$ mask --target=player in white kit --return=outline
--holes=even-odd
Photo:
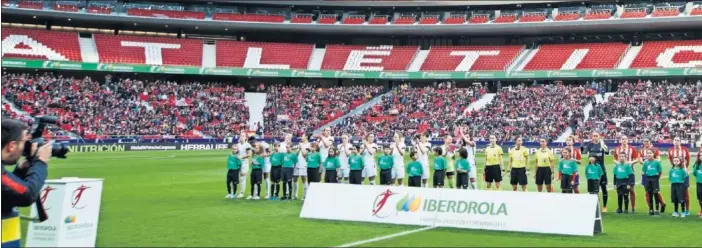
[[[346,184],[348,183],[350,170],[349,163],[348,159],[350,154],[350,149],[354,145],[350,144],[350,140],[348,135],[345,134],[341,136],[342,138],[342,143],[338,147],[340,169],[339,178],[339,182]]]
[[[430,176],[429,161],[429,153],[431,150],[431,145],[428,141],[428,137],[424,134],[420,134],[419,139],[415,138],[413,141],[414,148],[416,152],[418,157],[418,161],[419,161],[423,168],[422,177],[421,175],[422,181],[422,187],[427,187],[427,181]]]
[[[266,195],[264,199],[269,199],[270,197],[270,174],[271,170],[270,155],[273,153],[272,148],[269,144],[263,141],[258,141],[257,140],[256,145],[260,146],[263,150],[262,156],[264,157],[263,175],[264,183],[266,190]]]
[[[392,177],[396,184],[397,185],[402,186],[405,175],[405,170],[404,157],[406,145],[405,147],[404,137],[397,132],[393,135],[393,141],[391,145],[393,159],[393,163]]]
[[[476,161],[475,153],[476,155],[476,143],[471,137],[466,126],[462,126],[459,130],[460,139],[463,147],[467,152],[468,156],[467,159],[470,164],[471,168],[469,173],[470,187],[472,189],[478,189],[477,176]]]
[[[334,143],[334,137],[330,135],[331,131],[330,127],[326,127],[323,131],[322,135],[321,136],[317,141],[317,145],[319,149],[321,159],[320,163],[324,163],[328,157],[329,149],[333,147]],[[324,171],[324,166],[320,166],[320,178],[325,178],[322,175]]]
[[[365,139],[361,145],[361,153],[363,157],[364,168],[362,172],[363,182],[367,177],[369,180],[369,185],[375,185],[375,177],[377,173],[376,161],[375,154],[377,150],[378,146],[374,142],[375,134],[368,134]]]
[[[237,154],[242,163],[241,165],[239,182],[241,186],[240,188],[240,192],[237,198],[243,198],[245,193],[246,183],[247,174],[249,170],[250,160],[253,155],[253,148],[248,141],[248,135],[244,132],[242,132],[239,137],[238,142],[236,146]]]
[[[306,193],[307,187],[308,186],[307,181],[307,165],[306,158],[307,154],[311,149],[311,144],[308,140],[307,134],[303,134],[300,139],[300,143],[298,145],[299,149],[298,156],[298,161],[295,167],[293,175],[293,200],[297,199],[298,193],[298,178],[301,179],[304,191],[303,192],[303,200]]]

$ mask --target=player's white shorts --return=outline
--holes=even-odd
[[[263,172],[264,173],[269,173],[271,172],[271,168],[272,166],[270,162],[271,161],[268,161],[264,163]]]
[[[471,165],[470,168],[471,169],[468,174],[469,174],[469,178],[472,178],[477,180],[477,169],[475,165]]]
[[[429,179],[430,175],[430,171],[428,162],[422,161],[420,161],[423,170],[422,174],[421,179]]]
[[[350,174],[350,168],[346,167],[348,168],[340,168],[340,175],[337,175],[338,177],[343,178],[348,178]]]
[[[241,160],[242,164],[241,163],[240,174],[248,174],[249,170],[249,160],[245,159],[246,160]]]
[[[297,167],[295,168],[294,169],[293,176],[296,176],[307,177],[307,168],[305,167]]]
[[[375,165],[367,165],[369,166],[365,166],[362,171],[362,177],[364,178],[371,177],[375,177],[377,173],[377,169]]]
[[[394,165],[392,169],[392,179],[404,179],[405,175],[405,169],[404,165]]]

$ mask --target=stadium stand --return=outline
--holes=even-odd
[[[372,16],[368,23],[369,24],[374,24],[378,25],[383,24],[387,24],[388,22],[388,16],[382,15],[375,15],[373,16]]]
[[[362,65],[362,58],[368,58],[383,57],[382,63],[378,66],[387,71],[405,71],[408,67],[420,47],[415,46],[386,46],[372,47],[357,45],[328,45],[324,57],[324,63],[321,69],[334,70],[350,70],[361,71],[374,70],[370,67]],[[357,64],[352,63],[357,61]]]
[[[466,15],[453,14],[443,20],[443,24],[464,24],[466,21]]]
[[[363,24],[365,21],[366,16],[364,15],[350,15],[343,19],[342,24]]]
[[[313,15],[311,14],[295,14],[291,19],[291,23],[304,24],[308,24],[313,22]]]
[[[495,18],[494,23],[512,23],[516,21],[518,16],[517,15],[516,13],[502,13],[499,17]]]
[[[624,11],[620,16],[620,18],[624,19],[629,18],[643,18],[647,16],[647,10],[644,8],[638,8],[636,9],[624,9]]]
[[[77,33],[69,32],[50,31],[35,29],[26,29],[2,27],[3,51],[3,57],[39,59],[82,61]],[[39,52],[43,54],[59,54],[54,57],[49,58],[42,56],[36,56],[37,52],[31,49],[34,47],[39,47]],[[12,44],[14,44],[14,47],[6,47]],[[12,38],[8,39],[11,34]]]
[[[205,19],[205,12],[189,11],[171,10],[134,8],[129,8],[126,13],[131,16],[151,17],[162,18],[187,19]]]
[[[269,86],[267,89],[267,98],[266,105],[264,109],[264,118],[265,134],[269,136],[282,137],[284,133],[291,133],[295,135],[301,135],[307,133],[311,133],[317,128],[342,116],[354,108],[382,93],[382,86],[360,86],[325,88],[317,88],[309,86],[296,87],[286,86]]]
[[[332,135],[350,134],[356,137],[361,137],[365,134],[372,133],[379,137],[389,138],[397,131],[409,136],[422,132],[429,132],[438,135],[450,133],[453,122],[461,117],[469,104],[479,99],[481,95],[485,93],[485,89],[476,87],[466,88],[456,88],[454,83],[444,82],[428,87],[413,87],[406,85],[394,88],[392,97],[383,98],[381,102],[365,111],[359,115],[347,118],[339,125],[332,127]]]
[[[625,82],[620,84],[616,92],[605,102],[596,106],[590,111],[590,119],[577,132],[583,137],[594,131],[599,131],[606,139],[618,139],[623,134],[638,142],[645,137],[649,137],[655,142],[671,142],[675,136],[688,139],[702,128],[702,84],[684,84],[668,82],[664,80],[655,82],[640,80],[636,82]]]
[[[608,19],[612,17],[612,10],[608,9],[591,9],[593,10],[588,10],[584,17],[584,20],[597,20]]]
[[[317,24],[335,24],[337,21],[337,17],[339,17],[335,14],[320,14],[317,20]]]
[[[217,83],[153,81],[144,81],[136,79],[114,79],[107,77],[101,83],[88,77],[82,79],[62,76],[49,73],[32,75],[31,74],[3,74],[3,96],[22,110],[34,115],[53,114],[59,116],[61,129],[73,132],[87,138],[129,135],[186,135],[196,136],[209,135],[222,138],[227,135],[235,135],[248,118],[248,109],[243,103],[243,88]],[[44,108],[49,103],[58,104],[60,108]]]
[[[94,34],[95,43],[99,54],[100,62],[105,63],[145,64],[158,64],[171,65],[185,65],[200,66],[202,62],[202,40],[194,39],[177,39],[162,37],[136,36]],[[158,54],[146,53],[144,49],[146,43],[160,43],[163,48],[159,58]],[[150,55],[147,59],[146,54]]]
[[[43,2],[41,1],[32,1],[20,0],[19,2],[18,0],[17,6],[18,8],[31,9],[35,9],[39,10],[43,9]]]
[[[519,22],[542,22],[546,20],[547,15],[546,13],[536,12],[533,12],[529,13],[524,13],[520,19],[519,18]]]
[[[439,16],[437,15],[424,15],[420,18],[419,23],[420,24],[438,24],[439,22]]]
[[[524,48],[524,46],[515,45],[511,46],[435,46],[430,49],[427,57],[420,70],[435,71],[455,71],[465,57],[457,54],[451,55],[453,53],[464,51],[480,51],[484,53],[493,53],[491,54],[478,57],[474,62],[470,68],[461,68],[461,71],[499,71],[507,69],[517,56]]]
[[[652,14],[652,17],[661,17],[678,16],[680,13],[680,7],[677,7],[671,6],[669,7],[655,7]]]
[[[285,21],[285,17],[283,15],[269,14],[248,14],[226,13],[214,13],[212,19],[219,21],[227,21],[250,22],[254,22],[277,23],[282,23]]]
[[[554,20],[557,21],[575,21],[579,19],[581,14],[579,10],[575,11],[561,12],[560,11]]]
[[[101,5],[96,5],[92,4],[88,6],[86,10],[88,13],[95,14],[111,14],[112,12],[112,8],[111,6]]]
[[[547,44],[540,47],[537,53],[529,63],[524,68],[524,70],[549,70],[572,69],[600,69],[605,68],[614,69],[625,52],[629,44],[621,43],[583,43],[581,44]],[[581,59],[574,60],[570,57],[577,57]]]
[[[65,2],[58,2],[54,4],[53,3],[53,8],[55,11],[70,12],[77,12],[79,11],[79,7],[75,4],[73,4]]]
[[[469,23],[474,24],[479,24],[486,23],[490,21],[490,15],[488,14],[473,14],[469,20]]]
[[[702,15],[702,5],[698,5],[696,6],[690,11],[690,15],[693,16]]]
[[[414,24],[416,21],[416,17],[414,16],[400,16],[392,23],[395,24]]]
[[[637,56],[633,61],[630,68],[670,68],[693,67],[692,62],[702,60],[702,56],[699,53],[689,49],[693,46],[702,46],[702,40],[683,40],[679,41],[655,41],[645,42]],[[684,51],[678,52],[674,57],[671,53],[670,59],[661,59],[663,53],[667,51],[673,51],[676,48]]]
[[[224,67],[244,67],[246,59],[247,52],[251,47],[262,48],[260,62],[263,64],[289,64],[291,69],[303,69],[307,68],[312,51],[315,48],[310,44],[275,43],[248,42],[227,41],[218,41],[216,49],[217,54],[225,54],[229,56],[217,56],[217,65]]]

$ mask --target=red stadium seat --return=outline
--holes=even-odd
[[[327,70],[344,70],[348,61],[355,61],[360,60],[359,53],[352,53],[352,51],[386,51],[390,54],[386,56],[374,55],[366,55],[365,58],[370,59],[380,59],[383,61],[378,64],[361,64],[361,66],[379,66],[388,71],[405,71],[420,48],[416,46],[389,46],[371,47],[359,45],[328,45],[325,54],[322,69]],[[346,68],[346,69],[353,70],[353,68]],[[361,71],[365,69],[357,69]]]
[[[151,43],[168,44],[174,46],[180,45],[180,48],[171,49],[165,48],[161,49],[162,65],[177,65],[200,66],[202,61],[202,40],[196,39],[179,39],[159,37],[133,36],[94,34],[95,43],[100,57],[100,62],[105,63],[147,64],[144,47],[131,47],[122,45],[125,42]]]
[[[489,19],[489,15],[474,15],[470,18],[469,23],[476,24],[480,24],[489,22],[490,18]]]
[[[690,15],[693,16],[702,15],[702,6],[699,6],[699,5],[695,7],[691,10]]]
[[[7,37],[11,35],[21,35],[26,36],[39,43],[34,45],[41,46],[40,50],[50,52],[55,52],[60,54],[67,59],[73,61],[82,61],[81,52],[78,40],[78,33],[68,32],[49,31],[37,29],[23,29],[7,27],[3,27],[2,38],[5,43]],[[5,52],[7,48],[3,47],[3,57],[38,59],[49,59],[44,56],[37,56],[27,51],[21,51],[18,53]],[[25,50],[30,44],[19,43],[14,47],[18,49]]]
[[[610,10],[593,10],[587,12],[584,17],[584,20],[597,20],[608,19],[612,17],[612,11]]]
[[[459,56],[451,55],[452,52],[457,51],[499,51],[499,55],[489,56],[480,56],[475,62],[469,70],[472,71],[500,71],[504,70],[508,67],[524,48],[524,46],[515,45],[513,46],[435,46],[431,48],[425,61],[421,68],[424,71],[454,71],[464,58],[464,56]]]
[[[552,44],[542,45],[539,49],[537,53],[532,59],[524,68],[524,70],[559,70],[565,66],[568,68],[575,66],[575,69],[614,69],[627,49],[628,45],[623,43],[592,43],[590,44]],[[587,49],[589,50],[577,65],[565,65],[568,60],[576,49]]]
[[[76,5],[67,4],[63,3],[57,3],[53,5],[53,9],[56,11],[69,12],[78,12],[79,10],[78,6]]]
[[[347,17],[343,19],[342,24],[363,24],[365,21],[365,16],[363,15],[350,15],[352,16],[347,16]]]
[[[251,22],[256,22],[277,23],[281,23],[285,21],[285,17],[282,15],[255,14],[246,14],[224,13],[214,13],[213,16],[213,20],[222,21],[228,21]]]
[[[625,9],[623,13],[620,16],[620,18],[642,18],[646,17],[647,14],[646,9]]]
[[[448,17],[443,21],[443,24],[464,24],[466,21],[466,16],[464,15],[452,15]]]
[[[542,22],[546,20],[546,13],[526,13],[518,20],[521,22]]]
[[[559,12],[555,19],[553,20],[558,21],[574,21],[579,19],[580,17],[580,13],[579,11],[577,12]]]
[[[374,24],[378,25],[383,24],[387,24],[388,22],[388,16],[373,16],[368,23],[369,24]]]
[[[654,41],[644,42],[642,47],[637,56],[633,61],[630,68],[661,68],[684,67],[702,67],[698,62],[696,65],[690,65],[691,62],[696,61],[702,61],[702,52],[695,52],[693,47],[697,48],[702,47],[702,40],[682,40],[680,41]],[[670,60],[664,58],[666,51],[673,52],[676,47],[678,51],[671,54]]]
[[[394,24],[413,24],[416,22],[416,18],[413,16],[401,16],[392,23]]]
[[[517,15],[515,14],[502,14],[502,15],[496,18],[494,22],[495,23],[512,23],[516,21],[517,19]]]
[[[205,19],[205,12],[189,11],[163,10],[155,9],[149,9],[131,8],[127,10],[127,14],[131,16],[153,17],[158,18],[162,18],[185,19]]]
[[[43,9],[43,2],[41,1],[28,1],[20,0],[18,3],[18,8],[31,9],[35,9],[39,10]]]
[[[89,6],[87,9],[88,14],[89,13],[96,14],[111,14],[112,10],[110,7],[102,6]]]
[[[670,7],[668,8],[655,8],[652,14],[652,17],[661,17],[678,16],[680,13],[680,9],[677,7]]]
[[[439,17],[437,16],[422,16],[420,19],[419,24],[438,24],[439,20]]]
[[[319,24],[335,24],[337,21],[337,15],[333,14],[323,14],[318,17],[317,22]]]
[[[311,14],[298,14],[294,16],[293,16],[291,20],[291,23],[306,24],[312,23],[313,21],[313,15]]]
[[[307,69],[311,55],[314,48],[313,44],[299,44],[277,43],[248,42],[226,41],[218,41],[216,46],[217,54],[227,56],[217,56],[217,66],[228,67],[244,67],[247,54],[249,47],[253,47],[262,48],[262,52],[260,60],[261,64],[289,64],[291,69]]]

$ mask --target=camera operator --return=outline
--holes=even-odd
[[[19,247],[21,235],[18,207],[27,207],[34,203],[38,198],[47,176],[47,164],[52,154],[52,144],[48,143],[37,149],[36,144],[32,143],[31,155],[23,162],[16,166],[13,172],[6,171],[4,166],[17,164],[25,149],[25,145],[30,138],[28,134],[28,126],[18,120],[2,120],[1,126],[2,130],[2,179],[2,247]]]

